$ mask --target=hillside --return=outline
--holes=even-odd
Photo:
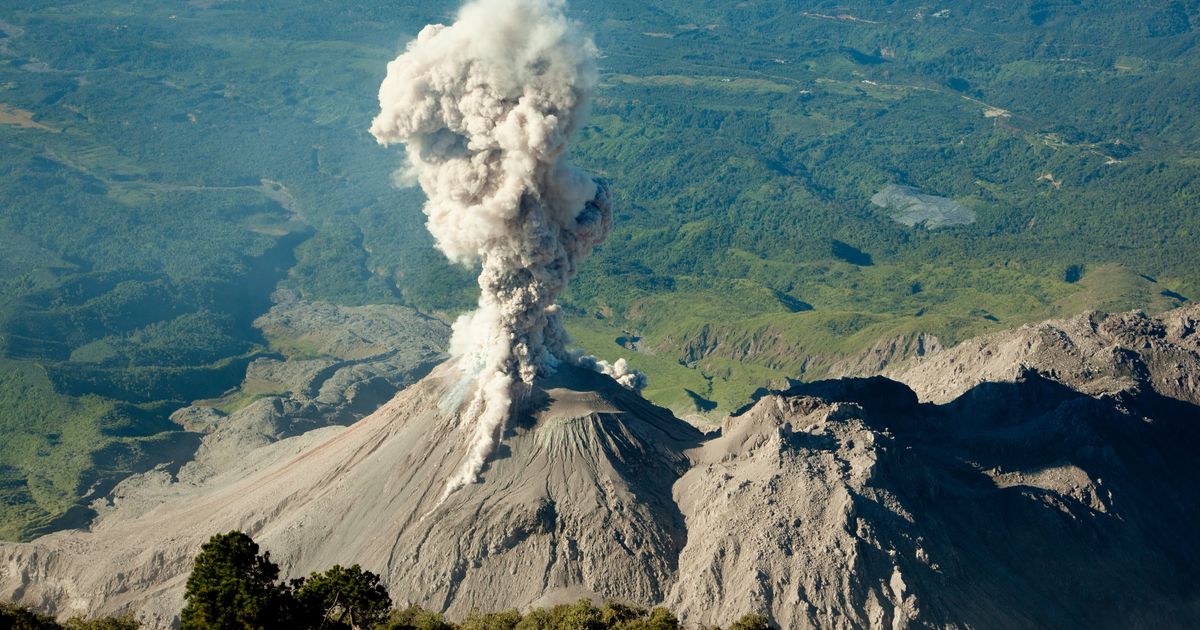
[[[1200,309],[1190,307],[1159,317],[1090,315],[1027,329],[1005,341],[1029,349],[1024,368],[998,379],[984,367],[934,361],[996,341],[986,338],[931,354],[913,378],[917,384],[940,365],[945,381],[971,384],[942,404],[922,402],[906,384],[880,377],[818,381],[767,394],[707,437],[599,374],[570,367],[538,383],[530,414],[513,421],[479,481],[443,498],[443,487],[469,449],[459,413],[470,392],[452,364],[444,364],[365,419],[347,427],[325,427],[250,449],[241,457],[219,461],[220,451],[205,449],[175,473],[164,470],[135,477],[119,487],[90,530],[57,532],[29,543],[0,545],[0,593],[59,614],[137,611],[154,627],[166,627],[181,608],[183,581],[196,548],[212,534],[239,527],[264,543],[287,574],[299,575],[336,562],[355,562],[381,574],[394,598],[462,616],[474,608],[497,609],[592,596],[671,606],[689,623],[728,623],[748,610],[762,612],[785,627],[1132,627],[1188,627],[1200,618],[1200,543],[1185,528],[1200,512],[1192,454],[1199,445]],[[1139,358],[1105,365],[1086,353],[1062,353],[1064,347],[1104,346],[1107,356]],[[1058,347],[1041,344],[1046,329],[1065,330]],[[1178,377],[1164,380],[1156,368],[1127,370],[1129,365],[1170,366]]]

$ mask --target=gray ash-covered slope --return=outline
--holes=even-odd
[[[410,523],[390,549],[389,585],[399,597],[462,616],[472,608],[492,609],[556,601],[585,594],[649,603],[662,600],[676,570],[676,559],[686,540],[683,518],[671,497],[671,487],[690,465],[684,453],[701,442],[700,432],[602,375],[574,367],[564,367],[555,376],[540,380],[533,401],[534,413],[516,421],[482,473],[481,482],[458,489],[439,506],[435,504],[458,459],[449,459],[432,471],[426,462],[413,462],[413,474],[430,476],[405,482],[407,486],[432,489],[415,504],[420,520]]]
[[[946,351],[932,353],[883,372],[888,376],[906,383],[916,391],[923,401],[944,402],[954,399],[978,383],[1012,381],[1022,372],[1033,369],[1079,391],[1096,395],[1111,394],[1129,390],[1152,390],[1169,397],[1200,405],[1200,372],[1196,369],[1200,356],[1200,304],[1192,304],[1154,317],[1139,311],[1116,314],[1090,312],[1069,319],[1053,320],[974,338]]]
[[[676,496],[688,522],[689,543],[680,558],[680,575],[668,603],[695,620],[718,621],[755,609],[770,613],[783,627],[1194,627],[1200,623],[1200,540],[1191,527],[1200,515],[1200,472],[1195,465],[1200,444],[1200,307],[1192,306],[1154,318],[1138,312],[1109,316],[1094,313],[981,338],[931,355],[900,374],[942,404],[922,403],[908,386],[881,377],[817,382],[763,397],[749,412],[727,419],[721,435],[692,454],[697,463],[676,486]]]
[[[703,446],[696,465],[675,488],[688,524],[689,542],[680,558],[679,580],[668,603],[691,619],[726,620],[745,610],[763,610],[784,627],[1129,627],[1194,627],[1200,620],[1200,544],[1191,527],[1200,515],[1200,476],[1196,468],[1198,407],[1149,393],[1097,399],[1030,372],[1012,383],[983,383],[947,405],[919,404],[911,389],[881,377],[821,382],[763,398],[748,412],[727,422],[723,436]]]
[[[59,532],[28,544],[0,546],[0,584],[6,597],[67,614],[138,610],[154,628],[171,624],[182,605],[182,588],[193,554],[209,535],[238,528],[253,535],[292,576],[351,562],[382,574],[395,598],[462,615],[475,607],[491,609],[593,593],[646,603],[664,599],[686,539],[683,520],[671,497],[671,486],[689,465],[683,452],[699,443],[700,432],[598,373],[567,367],[540,383],[533,400],[535,412],[512,423],[502,447],[483,472],[481,483],[468,485],[440,501],[447,481],[457,470],[468,448],[457,409],[470,393],[453,366],[443,365],[367,418],[349,427],[327,427],[257,449],[231,467],[196,484],[132,482],[88,532]]]
[[[451,365],[443,365],[369,417],[349,427],[327,427],[268,444],[198,480],[147,475],[122,486],[89,532],[59,532],[28,544],[0,546],[1,595],[64,613],[140,610],[153,628],[168,625],[181,606],[183,581],[198,545],[212,533],[237,528],[252,534],[292,576],[353,561],[382,574],[394,598],[461,615],[472,608],[495,609],[549,603],[585,595],[671,606],[690,624],[725,623],[749,611],[766,612],[782,627],[1194,627],[1200,623],[1200,539],[1190,530],[1200,515],[1200,405],[1194,385],[1200,377],[1200,306],[1156,316],[1091,314],[983,338],[931,354],[903,372],[925,400],[904,384],[881,377],[831,380],[769,394],[708,437],[598,374],[571,368],[539,383],[531,414],[513,423],[482,477],[439,503],[446,482],[464,457],[467,441],[456,410],[468,392]]]

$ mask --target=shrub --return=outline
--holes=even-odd
[[[769,620],[765,616],[758,614],[747,614],[729,626],[728,630],[771,630],[773,627]]]

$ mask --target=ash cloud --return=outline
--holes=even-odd
[[[477,384],[463,418],[474,425],[469,456],[446,493],[473,481],[493,448],[510,413],[528,393],[536,376],[568,361],[603,372],[629,388],[641,388],[644,377],[620,361],[613,364],[569,351],[557,300],[581,262],[608,235],[613,221],[608,186],[565,161],[568,143],[585,118],[589,97],[596,81],[596,47],[574,22],[566,19],[562,0],[477,0],[464,5],[452,25],[428,25],[389,66],[379,94],[381,110],[370,131],[382,145],[403,144],[407,163],[397,177],[418,183],[428,198],[423,210],[437,246],[452,262],[481,265],[479,307],[454,322],[451,350],[465,376]]]

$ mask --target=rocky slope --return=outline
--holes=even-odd
[[[907,383],[924,401],[946,402],[958,397],[980,382],[1011,382],[1030,368],[1079,391],[1097,395],[1128,390],[1152,390],[1175,399],[1200,404],[1200,376],[1195,367],[1200,356],[1200,303],[1153,317],[1139,311],[1111,315],[1094,312],[1063,320],[1054,320],[975,338],[946,351],[930,353],[885,371],[885,375]]]
[[[226,470],[200,480],[142,479],[127,485],[88,532],[59,532],[28,544],[0,546],[0,583],[8,596],[64,614],[138,609],[154,627],[170,625],[181,606],[182,586],[197,546],[214,533],[240,528],[254,536],[289,574],[300,575],[337,564],[357,563],[384,576],[395,597],[462,615],[474,607],[492,608],[594,593],[639,602],[661,601],[676,570],[675,561],[687,538],[682,517],[671,498],[671,486],[689,465],[684,452],[700,443],[700,432],[598,374],[570,367],[542,384],[535,397],[536,412],[510,426],[502,448],[484,472],[484,482],[468,486],[441,501],[445,483],[466,456],[469,427],[458,414],[462,399],[471,392],[446,364],[352,427],[328,427],[261,447]]]
[[[727,421],[723,434],[694,453],[697,463],[674,488],[688,527],[689,543],[681,555],[679,577],[667,602],[692,620],[725,621],[746,609],[767,612],[783,627],[1088,627],[1092,628],[1191,627],[1200,619],[1200,540],[1187,532],[1200,513],[1200,475],[1195,467],[1200,408],[1151,393],[1095,398],[1028,371],[1012,382],[981,384],[946,406],[922,405],[905,385],[879,377],[809,384],[761,399],[749,412]]]
[[[1193,465],[1200,438],[1198,329],[1199,307],[1163,314],[1089,315],[980,338],[927,356],[892,374],[911,385],[880,377],[823,381],[768,394],[707,437],[600,375],[571,368],[540,383],[532,413],[514,422],[481,479],[441,502],[442,488],[467,450],[459,405],[469,390],[445,364],[362,421],[268,441],[201,474],[157,472],[123,484],[88,532],[59,532],[28,544],[0,546],[0,595],[67,614],[137,609],[156,627],[169,625],[180,608],[183,582],[198,544],[214,533],[239,527],[254,536],[291,575],[354,561],[383,575],[394,598],[462,615],[470,609],[545,604],[585,595],[672,606],[690,623],[726,623],[745,612],[763,611],[783,627],[1193,627],[1200,622],[1200,542],[1188,529],[1200,515],[1200,470]]]
[[[1200,305],[1152,317],[1140,312],[1111,315],[1092,313],[970,340],[952,349],[932,352],[890,373],[910,386],[883,378],[845,379],[803,385],[764,397],[748,412],[726,420],[721,435],[690,454],[697,463],[674,488],[691,535],[668,603],[695,620],[721,621],[749,608],[769,613],[784,627],[1193,627],[1200,619],[1200,540],[1188,535],[1188,524],[1200,515],[1200,473],[1194,466],[1200,434]]]
[[[444,359],[450,326],[405,307],[390,305],[350,307],[301,300],[289,291],[277,291],[273,308],[255,321],[255,326],[291,355],[257,359],[249,365],[241,387],[223,400],[201,402],[173,413],[172,420],[188,430],[205,434],[194,457],[180,470],[176,480],[195,483],[233,464],[255,449],[323,426],[351,424],[380,408],[401,389],[417,381]],[[136,478],[127,481],[117,494],[128,494],[129,487],[141,481]]]
[[[861,352],[838,361],[829,367],[829,377],[856,376],[870,376],[879,374],[889,367],[916,358],[924,357],[941,351],[943,347],[939,339],[935,336],[921,332],[914,332],[895,337],[882,339]]]

